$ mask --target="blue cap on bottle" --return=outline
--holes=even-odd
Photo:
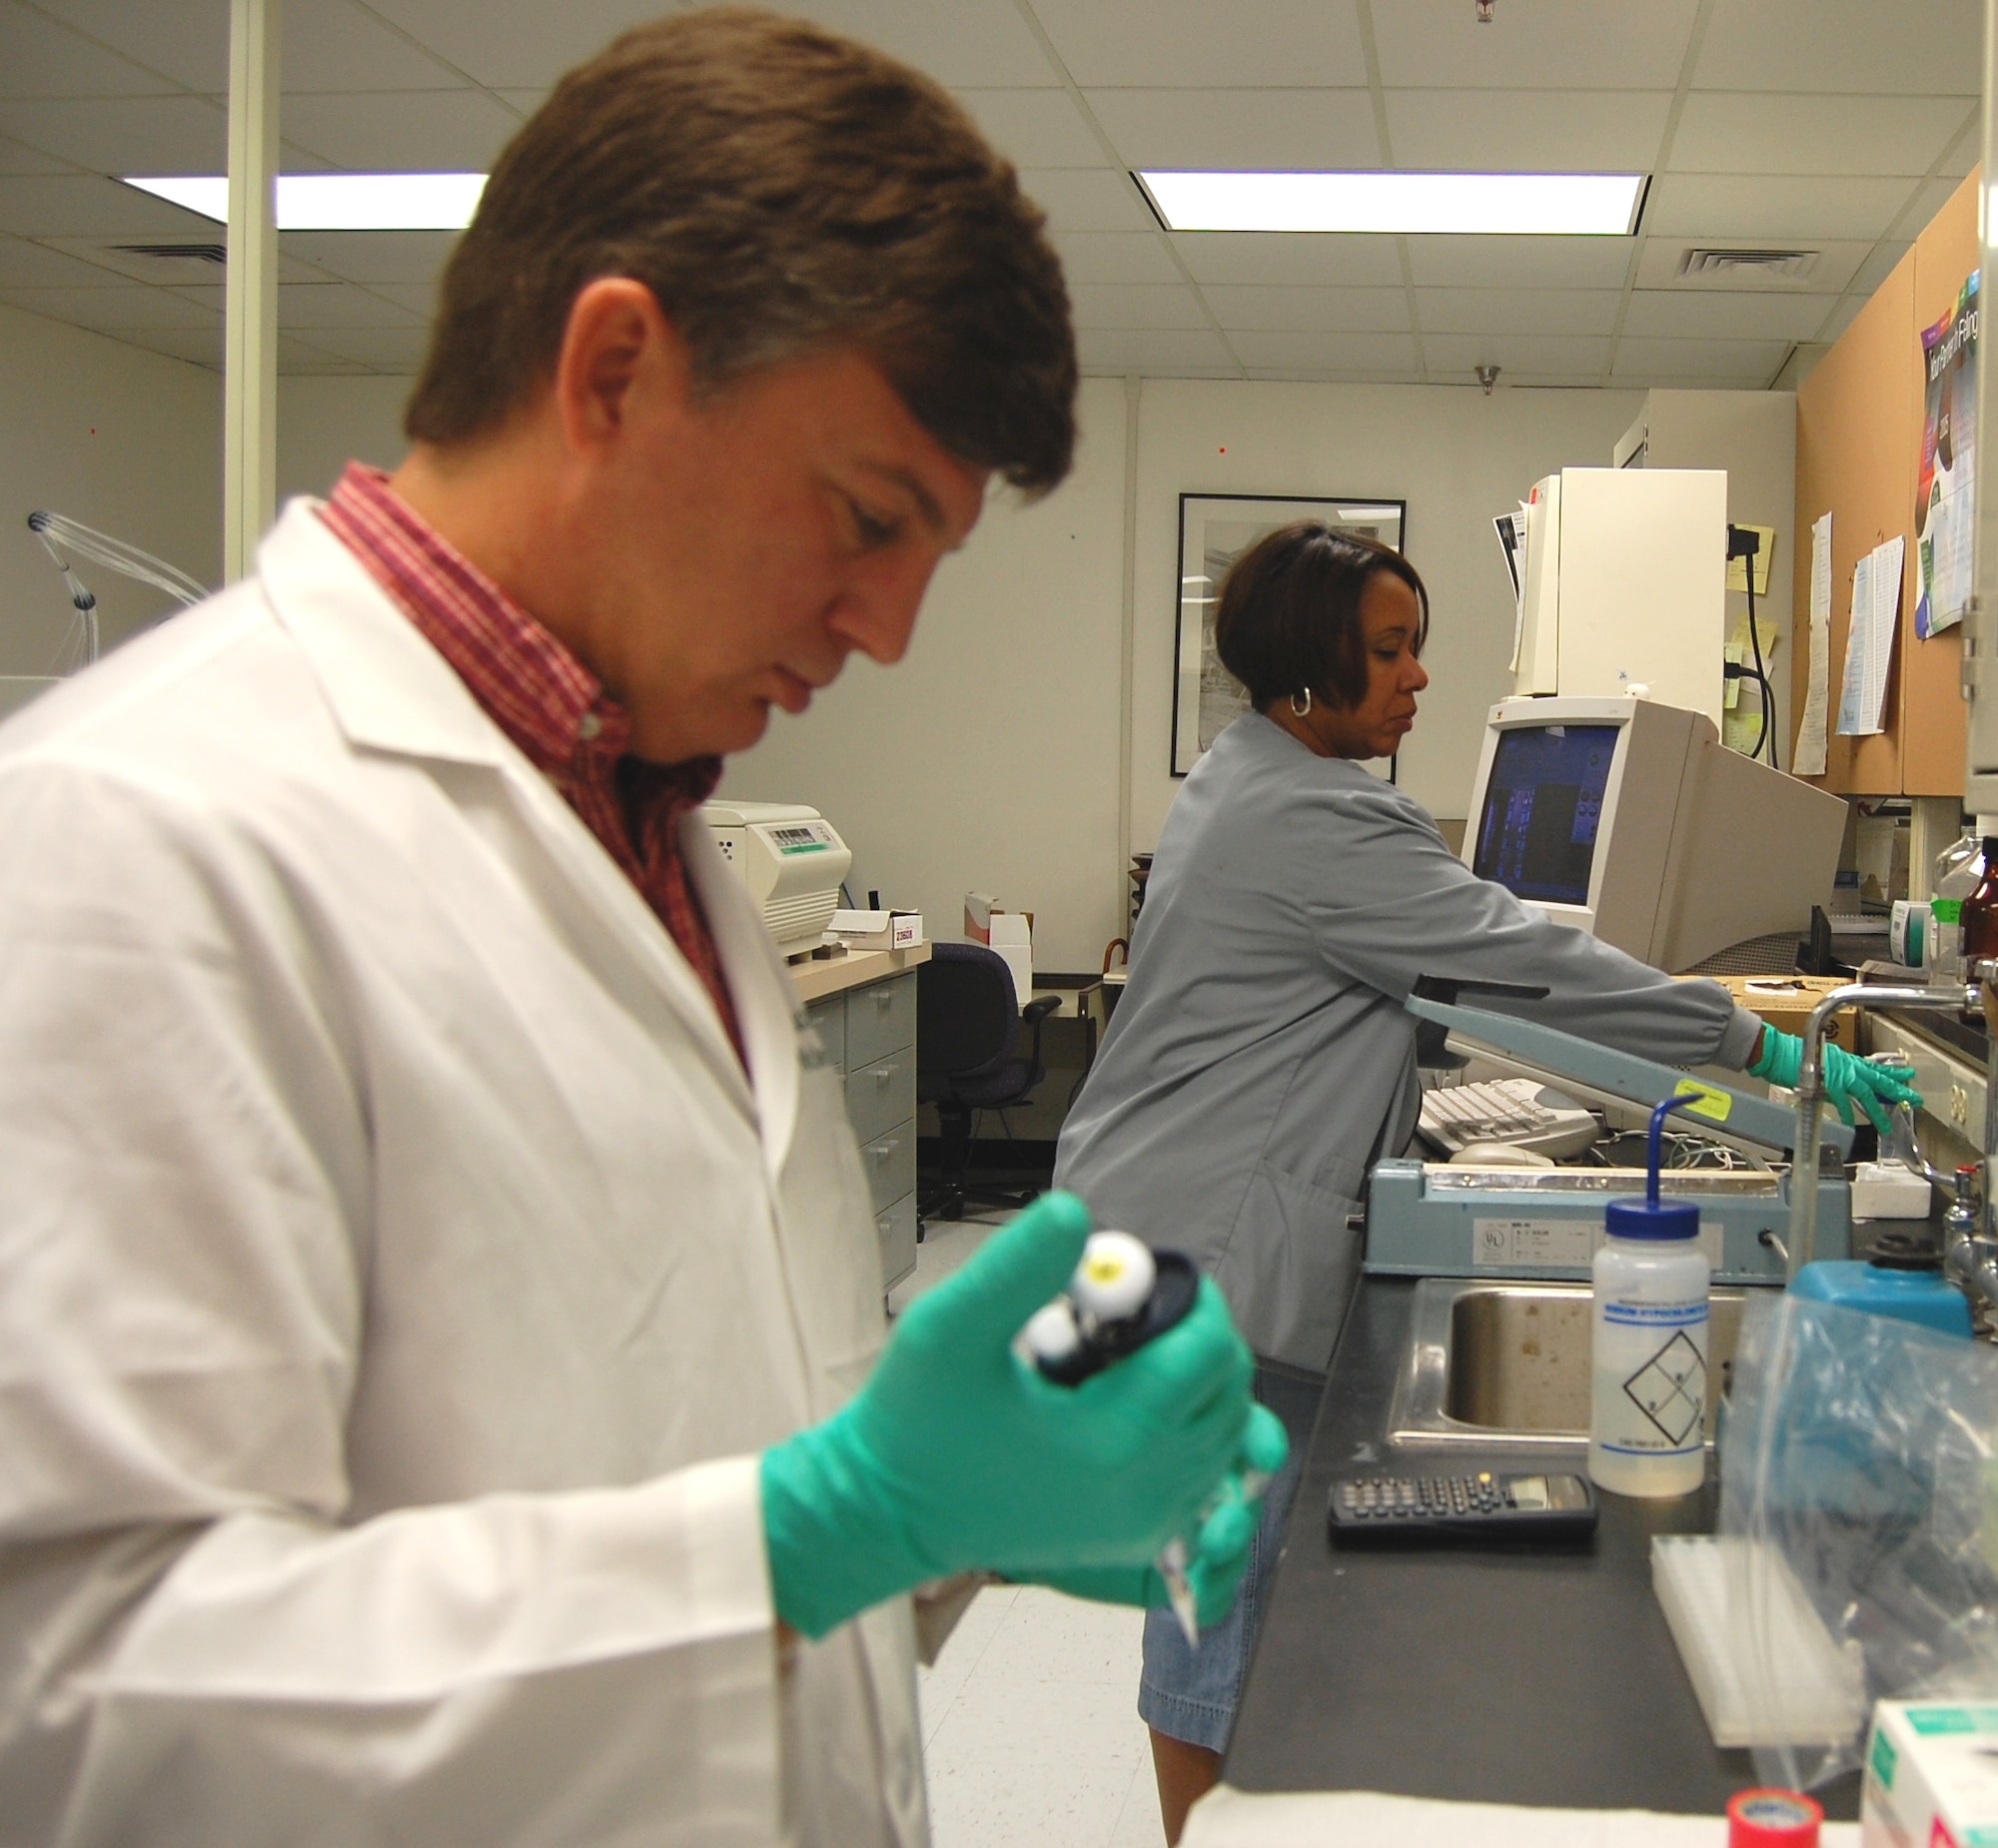
[[[1700,1229],[1698,1207],[1691,1201],[1664,1201],[1660,1197],[1661,1140],[1663,1119],[1669,1112],[1697,1101],[1695,1097],[1673,1097],[1659,1104],[1650,1115],[1647,1140],[1647,1185],[1645,1198],[1614,1200],[1607,1205],[1605,1230],[1611,1238],[1661,1241],[1697,1239]]]

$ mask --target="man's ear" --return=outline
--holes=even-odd
[[[685,400],[691,380],[687,348],[646,285],[626,277],[605,277],[587,283],[571,302],[552,383],[554,408],[567,444],[574,450],[594,450],[612,442],[627,428],[636,395],[663,392]]]

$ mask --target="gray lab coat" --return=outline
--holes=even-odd
[[[1526,906],[1453,857],[1427,811],[1353,762],[1322,758],[1254,711],[1231,724],[1186,780],[1163,829],[1133,943],[1128,986],[1060,1140],[1055,1182],[1081,1194],[1102,1223],[1190,1252],[1220,1284],[1248,1341],[1260,1356],[1316,1370],[1326,1365],[1358,1275],[1361,1241],[1347,1220],[1361,1211],[1369,1166],[1408,1145],[1420,1104],[1414,1021],[1401,1004],[1423,974],[1547,986],[1547,1002],[1508,1005],[1572,1032],[1674,1065],[1745,1065],[1760,1027],[1717,983],[1679,982]]]

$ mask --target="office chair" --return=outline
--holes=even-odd
[[[917,972],[917,1100],[936,1104],[941,1127],[942,1155],[939,1188],[919,1202],[919,1219],[962,1217],[968,1194],[1000,1204],[1023,1206],[1032,1195],[967,1188],[975,1112],[1023,1104],[1046,1075],[1041,1053],[1042,1022],[1059,1007],[1058,997],[1042,997],[1020,1010],[1009,965],[999,954],[979,944],[938,942]],[[1026,1057],[1016,1053],[1023,1019],[1033,1031]]]

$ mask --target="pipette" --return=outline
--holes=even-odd
[[[1074,1386],[1173,1328],[1191,1311],[1198,1297],[1199,1273],[1193,1262],[1177,1252],[1155,1252],[1140,1239],[1122,1231],[1101,1231],[1091,1235],[1067,1292],[1039,1310],[1022,1331],[1022,1342],[1042,1374],[1059,1384]],[[1169,1539],[1153,1562],[1168,1590],[1170,1604],[1190,1647],[1199,1647],[1198,1602],[1190,1582],[1188,1548],[1183,1537]]]

